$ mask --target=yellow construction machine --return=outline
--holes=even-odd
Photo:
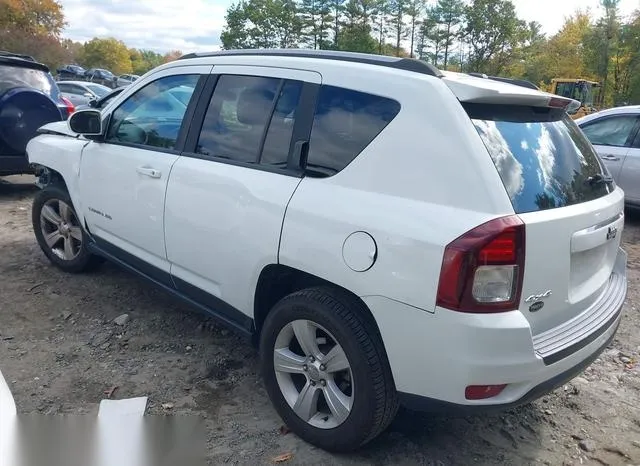
[[[583,79],[552,79],[550,93],[573,99],[579,101],[582,105],[570,116],[574,119],[576,119],[594,112],[598,111],[599,107],[599,97],[600,83]]]

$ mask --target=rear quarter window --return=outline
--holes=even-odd
[[[608,174],[598,158],[593,148],[574,122],[564,111],[556,109],[512,106],[465,104],[465,108],[484,144],[501,178],[516,213],[523,213],[568,206],[596,199],[613,191],[613,184],[606,181]]]
[[[338,87],[323,85],[320,90],[310,138],[307,166],[310,172],[322,176],[330,176],[342,170],[365,149],[394,118],[400,110],[400,103],[392,99]]]

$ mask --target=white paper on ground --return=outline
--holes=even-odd
[[[147,401],[147,397],[136,397],[138,398],[133,398],[117,400],[102,400],[99,406],[98,418],[113,417],[132,416],[136,416],[140,417],[143,416],[146,409]]]

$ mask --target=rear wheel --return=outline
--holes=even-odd
[[[275,407],[289,428],[303,439],[321,448],[332,451],[348,451],[360,447],[381,433],[393,419],[397,410],[397,396],[382,342],[376,328],[363,317],[363,304],[343,291],[326,288],[312,288],[295,293],[281,300],[268,315],[261,333],[261,361],[266,388]]]
[[[87,248],[89,238],[81,225],[68,194],[64,189],[58,186],[47,186],[36,195],[32,210],[32,221],[35,235],[39,245],[50,261],[59,268],[67,272],[78,273],[92,268],[100,263],[101,259],[91,254]]]

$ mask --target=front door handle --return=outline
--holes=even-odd
[[[151,178],[160,178],[162,173],[158,170],[152,168],[146,167],[137,167],[137,172],[142,175],[147,176]]]
[[[612,161],[619,161],[620,159],[619,157],[613,154],[602,154],[601,157],[602,159]]]

